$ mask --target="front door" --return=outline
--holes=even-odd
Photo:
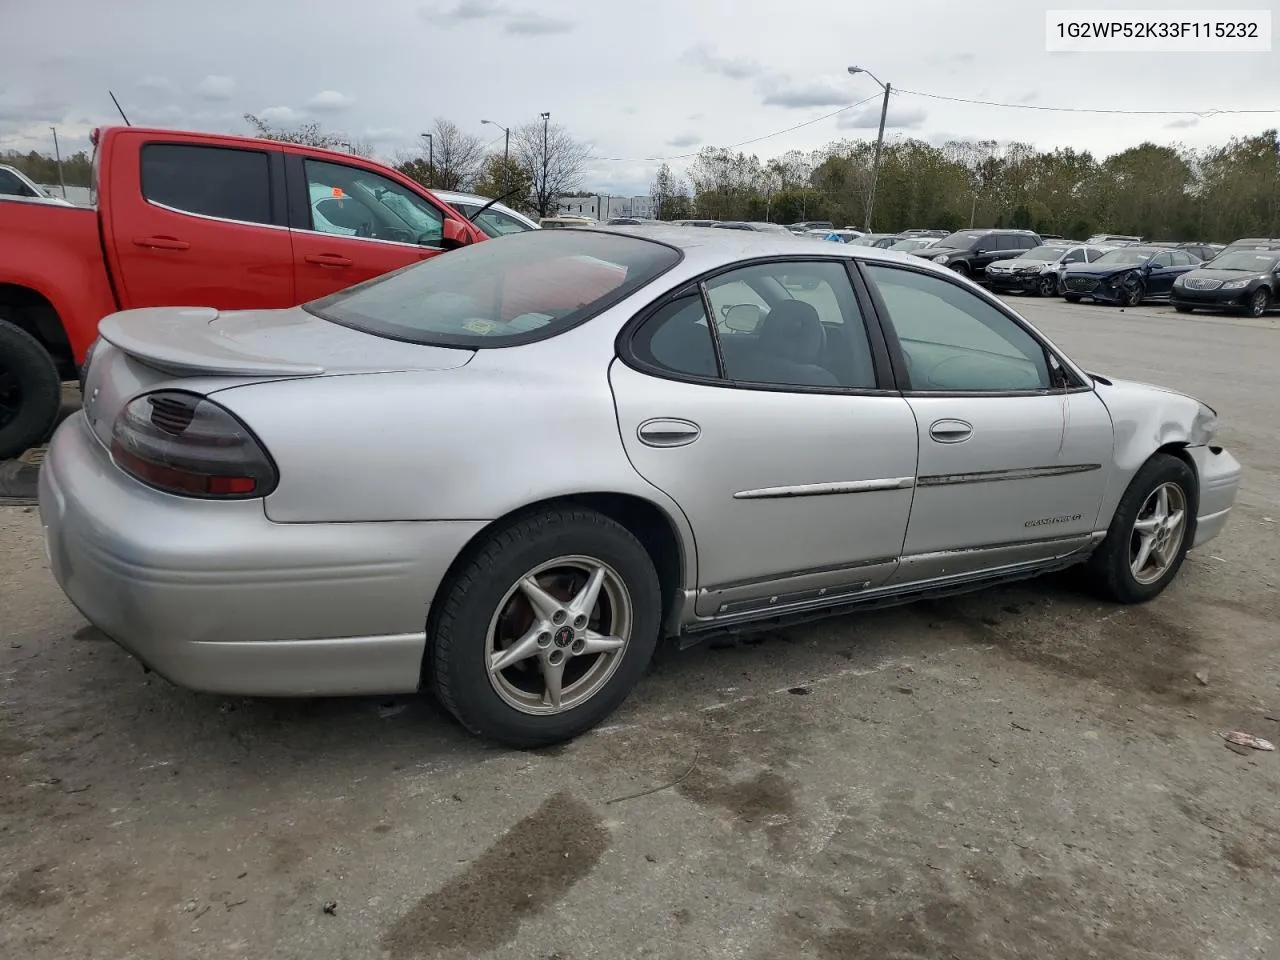
[[[293,253],[282,202],[277,205],[275,195],[282,196],[281,153],[273,150],[228,147],[181,141],[176,133],[174,142],[163,140],[141,144],[138,164],[121,163],[114,168],[112,192],[103,213],[110,218],[112,266],[118,280],[120,300],[125,308],[183,305],[236,309],[282,308],[294,305]]]
[[[910,509],[917,445],[913,414],[904,399],[888,387],[886,370],[873,364],[867,333],[842,260],[760,264],[720,275],[662,306],[635,329],[610,373],[624,446],[637,472],[677,501],[690,521],[697,544],[697,613],[702,616],[749,616],[764,610],[817,606],[886,582],[897,566]],[[715,321],[710,323],[704,302],[712,303]]]
[[[393,180],[357,166],[290,155],[287,167],[290,181],[293,254],[298,300],[302,303],[442,253],[443,213],[424,198]]]
[[[897,582],[963,575],[1017,563],[1042,561],[1081,549],[1094,531],[1111,460],[1113,426],[1097,395],[1082,387],[1071,393],[1062,384],[1066,372],[1028,329],[989,300],[943,277],[889,265],[865,264],[863,269],[885,306],[907,368],[905,396],[919,427],[919,460],[915,496]]]

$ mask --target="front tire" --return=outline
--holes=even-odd
[[[46,440],[54,427],[61,408],[61,379],[55,362],[39,341],[15,324],[0,317],[0,460],[17,456]]]
[[[951,269],[956,273],[962,277],[972,277],[972,272],[968,264],[961,262],[951,264]]]
[[[1270,305],[1270,300],[1268,291],[1264,288],[1259,288],[1251,297],[1246,307],[1246,311],[1247,315],[1257,318],[1264,316]]]
[[[1066,293],[1064,296],[1064,300],[1069,303],[1079,303],[1081,299],[1081,296],[1077,294]]]
[[[601,513],[564,506],[523,517],[491,535],[443,587],[429,631],[430,683],[444,706],[471,732],[522,749],[567,741],[594,727],[618,708],[642,676],[658,644],[663,598],[655,567],[643,546],[627,529]]]
[[[1037,288],[1038,294],[1043,297],[1052,297],[1057,291],[1056,276],[1043,276],[1039,281]]]
[[[1145,289],[1144,285],[1140,280],[1134,283],[1126,286],[1122,294],[1121,305],[1127,308],[1134,308],[1140,306],[1145,296]]]
[[[1175,303],[1174,307],[1177,312],[1190,314],[1195,311],[1193,307],[1185,304]]]
[[[1158,452],[1140,468],[1117,506],[1105,539],[1088,563],[1088,571],[1095,590],[1105,599],[1126,604],[1144,603],[1159,595],[1176,576],[1194,539],[1195,531],[1197,480],[1193,469],[1176,456]]]

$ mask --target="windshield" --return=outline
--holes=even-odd
[[[931,241],[926,239],[912,238],[899,241],[891,245],[888,249],[892,251],[900,251],[907,252],[929,246],[931,245]]]
[[[965,249],[971,246],[987,234],[985,232],[961,231],[953,233],[942,239],[936,244],[940,248],[952,248]]]
[[[1093,264],[1101,267],[1114,266],[1139,265],[1144,263],[1155,253],[1151,250],[1140,248],[1127,247],[1113,250],[1094,260]]]
[[[1210,262],[1201,266],[1217,269],[1263,273],[1272,272],[1280,261],[1280,255],[1273,252],[1251,252],[1241,250],[1221,254]]]
[[[1020,259],[1037,260],[1054,262],[1061,258],[1067,251],[1068,248],[1061,246],[1046,245],[1033,248],[1025,253],[1019,255]]]
[[[450,201],[453,207],[470,219],[490,238],[508,234],[525,232],[534,229],[531,225],[527,224],[494,206],[489,207],[476,219],[476,213],[481,209],[482,204],[470,202]]]
[[[502,346],[538,338],[529,334],[555,335],[589,318],[652,280],[679,262],[680,252],[664,245],[627,236],[566,230],[525,232],[498,243],[478,243],[374,279],[304,305],[313,315],[377,336],[414,343],[470,347]]]

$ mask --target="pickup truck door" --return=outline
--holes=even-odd
[[[114,139],[101,204],[110,263],[123,308],[176,305],[211,306],[221,310],[290,307],[295,301],[291,242],[287,224],[283,185],[283,152],[267,148],[213,145],[206,139],[183,141],[182,133],[141,142],[125,135]]]
[[[292,153],[286,157],[295,280],[298,302],[305,302],[445,252],[442,246],[445,213],[420,194],[400,183],[364,167]]]

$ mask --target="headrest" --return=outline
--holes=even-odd
[[[762,349],[772,354],[798,363],[813,364],[820,360],[825,344],[825,330],[814,307],[800,300],[786,300],[776,306],[765,316],[759,341]]]

